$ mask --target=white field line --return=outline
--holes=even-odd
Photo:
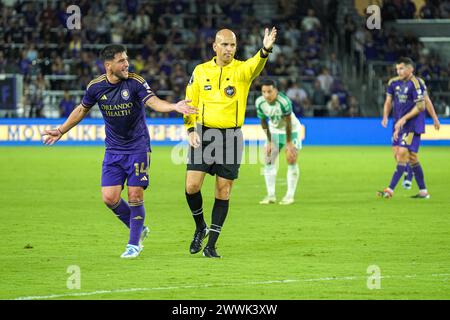
[[[55,294],[39,296],[28,296],[15,298],[14,300],[33,300],[56,299],[70,297],[80,297],[104,294],[124,293],[137,292],[154,291],[169,290],[198,289],[212,287],[229,287],[240,286],[257,285],[278,284],[282,284],[302,282],[340,281],[352,280],[364,280],[368,278],[367,276],[348,276],[346,277],[327,277],[323,278],[301,279],[272,280],[262,281],[255,281],[235,283],[202,284],[198,285],[189,285],[169,286],[161,287],[139,288],[118,289],[110,290],[103,290],[88,292],[78,292],[62,294]],[[403,278],[434,277],[450,277],[450,274],[432,274],[430,275],[415,275],[383,276],[379,277],[382,279]],[[450,281],[450,279],[446,279],[446,281]]]

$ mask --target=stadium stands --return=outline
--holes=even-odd
[[[300,116],[378,116],[383,98],[384,82],[393,75],[392,62],[402,55],[409,55],[418,62],[418,73],[427,80],[433,92],[444,93],[436,96],[436,109],[442,115],[449,104],[448,93],[450,64],[443,64],[439,54],[429,51],[418,38],[410,34],[401,34],[393,27],[367,31],[364,19],[357,14],[350,1],[290,1],[264,2],[253,0],[231,0],[204,3],[198,0],[125,0],[76,1],[81,10],[81,30],[70,30],[66,27],[68,2],[48,0],[33,1],[25,0],[11,0],[0,3],[0,74],[18,73],[24,75],[24,95],[17,112],[5,112],[2,116],[37,117],[60,117],[60,101],[72,99],[78,102],[90,80],[104,71],[97,52],[107,43],[125,43],[129,52],[131,69],[144,77],[160,97],[175,101],[184,98],[184,88],[195,65],[213,56],[211,45],[217,28],[228,27],[236,31],[239,45],[237,59],[244,59],[255,53],[261,45],[261,30],[269,24],[277,25],[281,35],[262,76],[277,80],[281,90],[292,92],[295,113]],[[448,2],[428,1],[427,7],[414,10],[409,1],[385,1],[382,11],[383,17],[388,20],[418,16],[448,17]],[[254,116],[254,99],[259,93],[259,80],[253,84],[249,99],[248,116]],[[339,112],[329,112],[328,106],[336,102],[332,95],[339,95]],[[93,110],[91,117],[101,117],[100,112]],[[301,96],[295,96],[298,88],[302,88]],[[149,117],[162,116],[149,111]],[[407,10],[400,10],[404,4],[409,3]],[[367,83],[361,89],[361,82]]]

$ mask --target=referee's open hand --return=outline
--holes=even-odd
[[[265,33],[263,41],[263,45],[265,49],[271,50],[276,39],[277,34],[277,30],[274,26],[270,32],[269,34],[269,28],[265,28]]]

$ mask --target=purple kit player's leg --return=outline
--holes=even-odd
[[[396,170],[392,177],[388,188],[386,188],[382,191],[377,192],[378,196],[385,198],[390,198],[393,196],[394,190],[399,181],[405,173],[409,159],[409,150],[407,149],[410,145],[405,145],[405,140],[402,138],[409,134],[408,132],[404,133],[400,131],[398,140],[396,141],[393,140],[393,146],[399,145],[396,157],[397,163]]]
[[[410,149],[412,161],[411,168],[414,174],[417,183],[419,188],[419,193],[412,198],[421,198],[426,199],[431,198],[426,188],[423,170],[420,163],[419,163],[417,154],[419,149],[421,138],[420,134],[416,134],[411,145]]]
[[[106,152],[103,162],[102,169],[102,181],[101,181],[103,197],[105,203],[128,228],[130,227],[130,208],[127,203],[127,202],[120,198],[121,190],[126,178],[126,174],[123,170],[120,164],[124,156],[122,155],[113,154]]]
[[[127,202],[120,198],[119,202],[112,206],[108,206],[124,224],[129,228],[130,228],[130,216],[131,212],[130,207]]]
[[[130,201],[129,203],[131,211],[130,220],[130,235],[128,244],[136,246],[139,246],[140,238],[144,226],[145,214],[144,201],[138,201],[134,202]]]
[[[127,173],[127,180],[130,211],[131,211],[130,218],[130,236],[128,244],[130,245],[139,246],[142,250],[142,243],[143,239],[142,235],[147,236],[148,228],[144,227],[144,223],[146,214],[144,204],[144,190],[149,186],[149,180],[148,171],[150,160],[150,153],[140,153],[138,154],[132,154],[128,155],[127,162],[122,165],[126,168],[128,168]]]
[[[406,167],[404,180],[402,184],[403,188],[408,190],[411,189],[413,176],[413,172],[411,168],[411,165],[408,163]]]
[[[399,180],[400,180],[404,173],[406,169],[407,163],[402,162],[398,162],[397,165],[396,170],[393,175],[391,181],[389,185],[389,189],[393,191],[395,188]]]

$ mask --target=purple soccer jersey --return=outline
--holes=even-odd
[[[126,154],[145,153],[150,151],[150,138],[145,119],[145,102],[150,98],[155,95],[145,80],[141,77],[133,73],[129,73],[128,79],[113,84],[108,81],[105,74],[91,81],[82,100],[82,105],[87,108],[91,108],[97,102],[105,122],[105,139],[106,151],[115,154]]]
[[[393,97],[393,119],[394,124],[402,117],[413,109],[416,103],[424,100],[424,96],[427,95],[426,86],[423,80],[414,76],[410,80],[404,81],[397,78],[390,79],[387,89],[387,93]],[[425,132],[425,111],[422,111],[415,117],[407,121],[402,131],[407,132],[415,132],[413,133],[421,134]]]

